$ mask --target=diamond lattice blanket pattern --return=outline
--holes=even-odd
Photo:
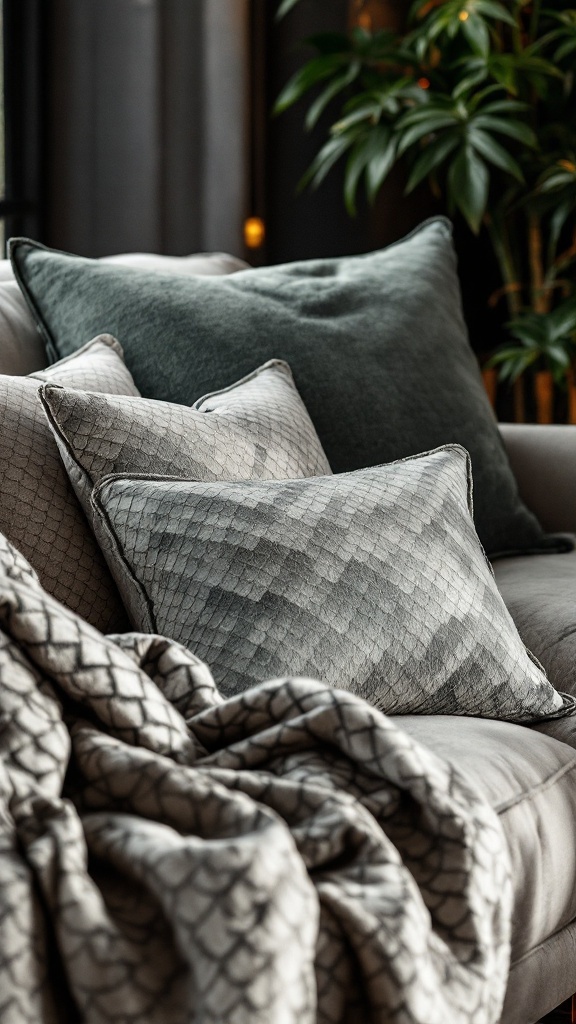
[[[488,1024],[499,1019],[508,970],[510,897],[507,855],[496,816],[449,766],[410,739],[397,725],[360,699],[311,680],[273,680],[226,701],[219,696],[207,667],[178,644],[148,634],[105,637],[46,595],[26,561],[5,541],[0,539],[0,1024],[129,1024],[180,1024],[200,1020],[205,1024],[382,1024],[390,1021],[415,1024]]]

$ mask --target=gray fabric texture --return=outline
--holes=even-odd
[[[463,774],[499,815],[511,862],[514,891],[512,921],[512,964],[520,961],[576,918],[576,867],[573,824],[576,820],[576,752],[574,748],[520,725],[469,718],[455,719],[447,716],[406,716],[395,721],[411,736]],[[524,1005],[523,1022],[529,1021],[529,1006]],[[576,992],[576,963],[571,970]],[[562,719],[545,725],[559,724]]]
[[[52,359],[68,354],[96,333],[107,329],[123,343],[127,362],[143,396],[190,406],[204,393],[225,387],[272,357],[287,360],[334,472],[349,471],[405,457],[448,443],[459,442],[471,452],[475,486],[475,520],[484,548],[491,554],[523,550],[566,549],[566,542],[545,537],[535,517],[522,504],[466,334],[450,223],[441,218],[426,222],[405,239],[381,251],[353,257],[317,260],[247,270],[217,278],[160,275],[54,252],[26,239],[12,239],[10,252],[16,276],[43,333]]]
[[[423,456],[354,473],[295,481],[200,483],[160,479],[111,477],[92,492],[96,533],[136,628],[161,632],[183,643],[210,664],[223,694],[239,693],[252,683],[287,673],[316,676],[333,686],[344,686],[386,712],[470,714],[524,721],[575,712],[576,699],[558,695],[521,642],[500,596],[474,528],[470,511],[469,456],[460,446],[449,446]]]
[[[228,389],[201,399],[194,408],[146,399],[88,393],[48,384],[41,388],[40,397],[71,481],[87,515],[91,517],[90,495],[93,487],[111,473],[159,473],[201,480],[238,479],[278,479],[330,474],[331,470],[311,421],[295,388],[289,367],[281,361],[271,361]]]
[[[576,696],[576,553],[572,552],[559,557],[546,556],[526,557],[499,560],[494,567],[496,582],[523,640],[543,664],[551,681],[557,689],[569,692]]]
[[[0,281],[0,373],[15,375],[26,374],[46,366],[48,360],[44,343],[22,293],[16,282],[13,278]]]
[[[104,631],[126,627],[126,615],[114,583],[69,482],[37,394],[41,381],[61,381],[70,387],[116,392],[127,395],[139,395],[134,382],[123,361],[121,347],[110,336],[103,336],[92,341],[74,355],[32,376],[0,376],[0,529],[20,549],[37,571],[45,588],[58,599]]]
[[[576,991],[576,979],[574,951],[576,944],[576,920],[558,931],[544,943],[532,950],[511,966],[505,1000],[499,1024],[539,1024],[544,1016],[558,1007]],[[567,1024],[567,1019],[557,1014],[558,1024]],[[542,1024],[551,1024],[548,1020]]]
[[[0,260],[0,374],[23,375],[42,369],[48,363],[45,346],[23,295],[15,280],[9,260]],[[205,253],[182,257],[170,257],[146,253],[126,253],[102,258],[102,262],[114,265],[130,266],[158,274],[215,276],[234,272],[249,267],[244,261],[222,253]]]
[[[552,424],[545,425],[500,423],[499,427],[521,495],[526,504],[538,517],[545,529],[576,534],[576,425]]]
[[[272,680],[224,703],[205,665],[177,644],[147,635],[104,637],[44,593],[16,552],[0,537],[0,837],[2,844],[0,939],[0,1024],[184,1024],[231,1024],[493,1024],[499,1018],[509,965],[511,889],[510,865],[498,816],[460,772],[408,737],[399,726],[353,696],[307,679]]]

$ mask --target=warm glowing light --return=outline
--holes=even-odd
[[[400,28],[400,24],[396,25],[396,15],[391,7],[395,6],[381,0],[348,0],[348,25],[350,29],[359,28],[365,32],[371,34],[381,29],[389,28],[393,29]]]
[[[262,218],[258,217],[250,217],[245,220],[244,225],[244,241],[247,248],[251,249],[255,249],[259,248],[263,245],[265,237],[265,224]]]
[[[468,20],[469,16],[469,12],[465,10],[461,10],[458,16],[460,21],[464,22],[464,21]]]
[[[421,79],[418,79],[417,83],[419,87],[425,90],[429,88],[430,88],[430,82],[427,78],[423,77],[419,78]]]

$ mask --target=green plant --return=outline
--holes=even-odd
[[[574,345],[573,329],[557,332],[566,302],[576,291],[574,272],[576,263],[576,8],[557,0],[507,0],[416,0],[410,11],[406,32],[352,30],[347,34],[319,34],[308,41],[316,52],[286,85],[275,107],[280,113],[314,88],[315,94],[306,117],[306,128],[314,127],[323,112],[340,96],[338,115],[302,183],[317,186],[338,160],[345,158],[345,202],[352,213],[361,184],[372,201],[398,161],[407,166],[407,194],[426,180],[436,195],[443,198],[450,215],[461,214],[473,232],[487,231],[500,269],[502,285],[492,300],[507,302],[511,334],[521,342],[497,358],[506,376],[515,378],[542,356],[561,378],[571,362]],[[284,0],[279,13],[284,15],[299,0]]]
[[[488,365],[500,366],[500,378],[514,383],[528,368],[550,371],[557,382],[562,382],[571,366],[576,353],[576,297],[562,303],[552,311],[545,313],[525,312],[507,323],[511,337],[519,344],[507,344],[500,347],[490,360]]]

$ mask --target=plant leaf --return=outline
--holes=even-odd
[[[316,155],[309,167],[301,179],[298,187],[300,191],[310,183],[315,188],[323,181],[327,174],[344,153],[353,145],[357,138],[358,133],[349,132],[329,139]]]
[[[491,102],[482,108],[482,113],[487,115],[505,112],[507,113],[525,111],[529,109],[529,105],[522,101],[506,99],[502,99]]]
[[[350,152],[346,166],[344,185],[344,196],[346,208],[351,216],[356,214],[356,196],[359,180],[369,161],[372,152],[373,140],[372,135],[365,135],[356,142]]]
[[[485,57],[487,56],[490,50],[490,36],[488,28],[484,20],[472,13],[462,24],[462,31],[468,41],[473,52]]]
[[[485,211],[488,197],[489,173],[485,164],[470,146],[466,145],[460,151],[451,165],[448,174],[448,187],[454,203],[461,211],[473,232],[478,233],[483,215]]]
[[[504,5],[499,3],[494,0],[477,0],[475,7],[481,13],[500,21],[507,23],[513,27],[517,27],[517,21]]]
[[[471,145],[487,160],[496,166],[510,174],[521,183],[524,183],[524,175],[517,161],[506,151],[502,145],[489,135],[480,129],[472,127],[468,134],[468,139]]]
[[[516,139],[525,145],[534,148],[538,148],[538,141],[534,132],[531,127],[523,122],[515,120],[509,120],[485,114],[481,112],[474,119],[475,127],[491,130],[508,136]]]
[[[366,183],[369,202],[373,203],[380,188],[396,160],[396,141],[389,128],[381,126],[380,130],[381,134],[378,137],[378,128],[372,134],[374,141],[374,151],[369,160],[366,170]]]
[[[382,112],[382,106],[374,100],[369,102],[355,108],[351,113],[335,123],[330,130],[333,135],[341,134],[347,131],[355,125],[370,121],[375,124]]]
[[[305,120],[305,125],[307,130],[311,130],[317,123],[320,117],[332,99],[354,81],[360,70],[360,63],[357,61],[353,61],[342,75],[336,77],[321,93],[308,109]]]
[[[555,337],[564,336],[576,331],[576,295],[560,305],[549,315],[553,325]]]
[[[459,136],[455,133],[449,133],[427,145],[423,152],[416,161],[413,167],[404,192],[408,195],[417,185],[443,162],[459,143]]]
[[[455,118],[446,115],[435,118],[432,118],[428,121],[408,127],[404,132],[398,125],[398,154],[399,156],[406,152],[409,148],[421,139],[443,128],[449,128],[453,129],[455,125]]]
[[[315,57],[309,61],[293,75],[279,95],[274,106],[274,113],[278,114],[284,111],[302,97],[307,91],[318,83],[334,74],[349,58],[338,55],[331,54]]]

